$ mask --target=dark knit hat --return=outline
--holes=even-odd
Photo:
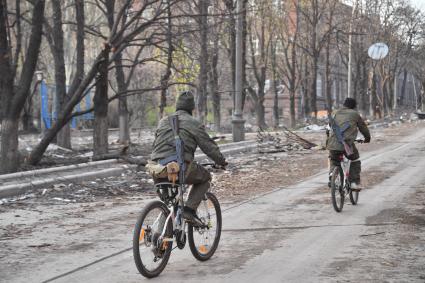
[[[193,111],[195,107],[195,103],[194,96],[191,91],[184,91],[186,92],[182,92],[177,99],[176,104],[176,110],[184,110],[190,112],[192,112]]]
[[[348,98],[350,97],[346,98],[343,104],[344,107],[351,109],[355,109],[357,105],[357,103],[355,99],[353,98]]]

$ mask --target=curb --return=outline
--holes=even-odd
[[[65,183],[69,183],[81,181],[85,181],[93,179],[102,178],[119,175],[128,169],[137,166],[133,165],[129,165],[124,167],[103,169],[101,170],[79,174],[70,175],[61,177],[53,178],[47,178],[43,180],[36,180],[32,182],[2,186],[0,188],[0,198],[12,197],[18,195],[23,194],[32,189],[40,189],[58,182]]]
[[[0,175],[0,184],[3,181],[15,178],[16,179],[30,177],[37,177],[41,178],[43,174],[57,173],[74,169],[81,169],[105,165],[110,166],[119,165],[118,167],[97,170],[89,172],[64,176],[59,176],[54,178],[50,177],[18,184],[0,185],[0,198],[12,197],[23,194],[32,189],[39,189],[59,182],[64,183],[68,183],[91,180],[98,178],[102,178],[119,175],[127,169],[136,168],[138,165],[120,165],[117,158],[110,160],[106,160],[90,162],[67,166],[63,166],[29,171]],[[251,151],[257,147],[256,141],[240,141],[242,142],[224,144],[220,146],[222,154],[228,154],[246,152]],[[202,153],[195,154],[195,161],[200,161],[209,157]]]

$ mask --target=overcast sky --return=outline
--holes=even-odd
[[[416,7],[422,9],[420,10],[425,11],[425,0],[411,0],[411,3],[415,5]]]

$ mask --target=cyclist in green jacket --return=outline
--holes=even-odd
[[[201,123],[191,115],[195,107],[195,102],[193,94],[189,91],[180,94],[176,102],[176,110],[175,115],[178,115],[179,125],[179,135],[184,143],[184,159],[186,163],[185,183],[193,185],[183,210],[183,217],[188,220],[196,224],[202,224],[196,214],[196,210],[208,190],[210,186],[211,174],[201,165],[194,161],[195,150],[199,146],[202,151],[218,165],[226,167],[227,163],[218,146],[210,137]],[[158,162],[176,154],[174,135],[167,116],[160,121],[155,134],[155,139],[153,145],[153,151],[151,155],[151,161]]]
[[[330,168],[330,173],[332,172],[335,166],[339,164],[340,160],[338,158],[342,152],[352,161],[350,169],[350,176],[351,188],[354,190],[360,190],[360,182],[361,164],[359,152],[354,143],[357,137],[359,130],[364,137],[364,142],[369,144],[371,137],[368,127],[360,115],[355,109],[357,105],[356,100],[352,98],[346,98],[343,105],[343,109],[336,110],[332,117],[341,130],[348,123],[348,128],[343,133],[343,140],[351,147],[353,154],[348,156],[346,155],[343,144],[338,139],[335,133],[331,130],[327,145],[327,149],[329,150]]]

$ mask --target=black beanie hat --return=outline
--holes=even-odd
[[[357,103],[355,99],[353,98],[348,98],[350,97],[346,98],[343,104],[344,107],[351,109],[355,109],[357,105]]]
[[[184,91],[186,92],[182,92],[177,99],[176,104],[176,110],[184,110],[190,112],[191,112],[194,110],[195,106],[195,102],[194,97],[191,91]]]

